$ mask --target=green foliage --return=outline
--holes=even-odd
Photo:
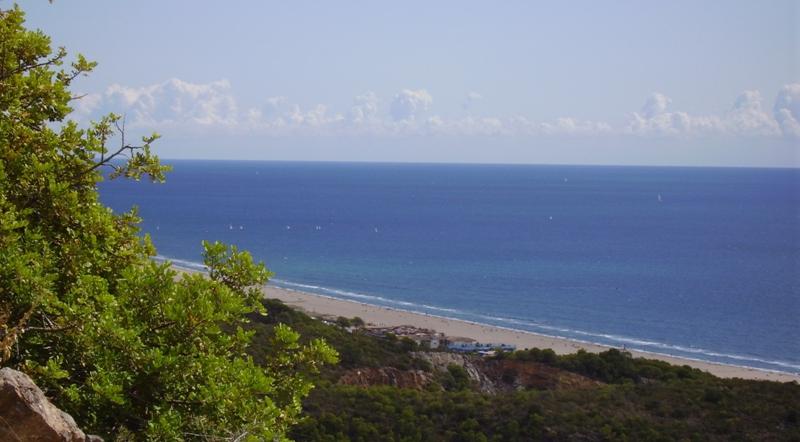
[[[580,374],[606,383],[641,382],[645,380],[701,379],[714,377],[703,371],[686,366],[677,366],[662,361],[640,358],[633,358],[630,353],[612,349],[599,353],[592,353],[581,350],[573,354],[558,356],[550,349],[543,349],[533,348],[499,356],[524,361],[535,361]]]
[[[493,395],[487,395],[468,390],[448,391],[434,389],[421,391],[381,386],[364,388],[338,385],[326,386],[313,391],[304,404],[309,416],[289,434],[300,441],[354,440],[387,441],[454,441],[477,440],[504,441],[533,440],[651,440],[661,441],[682,440],[798,440],[800,433],[796,411],[800,405],[800,387],[796,384],[710,378],[702,380],[685,379],[637,385],[617,384],[588,388],[545,391],[522,391]],[[719,392],[709,400],[708,389]]]
[[[305,314],[289,307],[278,300],[263,300],[265,308],[270,312],[268,316],[253,314],[249,315],[250,323],[245,327],[256,332],[250,351],[256,361],[265,361],[272,350],[269,340],[266,338],[278,324],[288,325],[301,335],[300,343],[310,342],[314,339],[322,339],[338,352],[340,360],[339,365],[326,367],[325,378],[334,380],[338,378],[338,374],[343,370],[362,367],[393,367],[401,369],[430,369],[430,365],[412,356],[410,352],[414,349],[407,342],[396,339],[385,339],[368,336],[361,329],[351,333],[338,326],[328,325]]]
[[[84,130],[66,119],[73,99],[68,89],[72,81],[95,66],[80,55],[67,69],[60,69],[67,55],[63,47],[52,53],[49,38],[40,32],[24,29],[24,14],[17,8],[0,11],[0,363],[27,371],[59,407],[72,414],[84,429],[114,438],[163,440],[233,438],[283,439],[290,425],[299,419],[301,400],[313,388],[310,377],[325,363],[334,362],[337,354],[320,339],[303,340],[287,326],[277,326],[269,331],[269,352],[262,355],[260,367],[247,352],[253,332],[247,330],[247,315],[264,315],[259,286],[271,275],[262,264],[255,264],[249,254],[219,243],[203,243],[205,262],[210,270],[208,277],[176,273],[169,265],[151,262],[155,251],[147,236],[139,236],[137,212],[116,214],[99,202],[97,188],[105,170],[110,178],[121,177],[138,180],[146,175],[160,182],[168,170],[150,150],[158,134],[143,138],[139,146],[126,142],[124,118],[111,114]],[[119,140],[119,147],[109,148],[111,140]]]
[[[448,391],[455,391],[466,390],[471,387],[471,382],[469,376],[463,366],[453,364],[449,364],[446,371],[437,372],[437,376],[436,380],[441,386],[443,388]]]
[[[339,327],[346,328],[351,326],[351,320],[347,318],[342,316],[338,316],[335,322]]]
[[[334,320],[335,324],[342,328],[348,328],[350,327],[361,328],[365,326],[363,319],[357,316],[352,318],[348,318],[343,316],[338,316],[335,321]]]

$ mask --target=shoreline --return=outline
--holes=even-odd
[[[267,298],[276,299],[315,317],[360,317],[369,325],[379,327],[389,327],[405,325],[432,329],[451,337],[462,337],[474,339],[480,342],[488,342],[512,344],[521,349],[534,347],[551,349],[558,354],[574,353],[581,349],[595,353],[604,351],[615,347],[583,342],[566,338],[549,336],[526,331],[421,313],[408,311],[348,300],[270,285],[262,286],[262,291]],[[637,350],[625,349],[635,357],[660,360],[675,365],[686,365],[706,371],[719,377],[785,382],[800,381],[800,376],[789,373],[705,361]]]
[[[267,284],[261,287],[262,292],[266,298],[277,299],[312,316],[319,317],[360,317],[369,325],[377,327],[391,327],[405,325],[434,330],[450,337],[470,338],[480,342],[502,343],[515,345],[518,350],[535,347],[543,349],[548,348],[560,355],[574,353],[582,349],[589,352],[599,353],[615,347],[576,340],[568,338],[550,336],[533,332],[422,313],[376,305]],[[635,357],[659,360],[675,365],[685,365],[705,371],[722,378],[736,378],[782,382],[800,382],[800,374],[795,374],[765,369],[720,363],[639,350],[625,349]],[[173,263],[173,268],[181,272],[202,272],[196,269],[178,266]]]

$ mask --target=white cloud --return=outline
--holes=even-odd
[[[660,92],[653,92],[646,100],[639,113],[633,113],[625,130],[628,133],[642,135],[678,135],[711,130],[718,125],[718,119],[702,117],[692,117],[684,112],[668,112],[667,108],[673,102],[670,98]]]
[[[644,119],[653,119],[665,113],[667,107],[672,101],[669,97],[657,92],[653,92],[646,100],[641,110]]]
[[[254,127],[259,125],[264,118],[264,114],[261,110],[257,109],[248,109],[245,113],[245,118],[244,122],[246,126],[250,127]]]
[[[525,135],[530,136],[581,136],[596,135],[612,133],[612,129],[607,123],[582,120],[571,118],[560,118],[547,122],[537,122],[522,116],[518,116],[510,118],[484,117],[476,117],[470,116],[457,119],[446,119],[439,116],[434,116],[427,119],[424,126],[426,133],[446,135],[469,136]]]
[[[354,98],[354,104],[350,111],[350,117],[351,121],[357,124],[371,122],[375,121],[378,117],[378,109],[380,101],[375,93],[371,91],[365,93]]]
[[[104,94],[104,105],[119,113],[126,113],[131,124],[139,126],[189,123],[205,126],[218,125],[227,126],[238,124],[238,115],[236,101],[230,93],[230,84],[226,79],[203,84],[190,83],[174,78],[164,82],[142,87],[128,87],[115,84],[109,87]]]
[[[268,135],[331,135],[339,132],[345,119],[342,114],[329,111],[328,107],[322,104],[318,104],[308,109],[304,109],[298,105],[284,105],[282,102],[280,107],[286,110],[270,111],[270,116],[258,111],[251,112],[253,117],[246,126],[238,126],[238,129],[253,133]]]
[[[344,117],[340,114],[329,114],[327,106],[320,104],[318,104],[309,110],[302,110],[298,105],[294,105],[291,112],[288,115],[291,122],[296,126],[306,126],[312,128],[321,128],[343,121]]]
[[[669,111],[668,107],[673,100],[661,93],[653,93],[647,100],[639,113],[633,113],[624,131],[629,134],[648,135],[675,135],[680,136],[701,135],[773,136],[779,134],[777,121],[763,110],[761,93],[759,91],[745,91],[738,96],[730,110],[721,115],[692,115],[686,112],[678,111]]]
[[[474,116],[450,117],[439,115],[423,118],[423,114],[431,107],[433,100],[427,90],[403,90],[387,101],[370,91],[354,97],[352,106],[341,113],[323,104],[303,108],[284,96],[267,97],[254,108],[239,108],[229,81],[221,80],[205,83],[191,83],[176,78],[139,88],[113,84],[102,94],[89,94],[73,102],[75,118],[97,117],[104,112],[126,113],[131,127],[157,130],[166,125],[170,131],[219,130],[234,131],[263,136],[282,135],[343,136],[371,135],[388,137],[406,135],[485,136],[600,136],[609,135],[679,137],[701,136],[800,137],[800,83],[786,85],[780,90],[771,114],[764,109],[762,95],[757,91],[745,91],[737,97],[730,109],[720,115],[692,115],[686,112],[671,110],[672,100],[664,94],[656,92],[647,97],[641,109],[631,114],[627,123],[616,128],[602,121],[581,120],[568,116],[548,121],[536,121],[523,116]],[[482,98],[477,92],[470,92],[466,97],[466,105]]]
[[[390,113],[394,121],[413,120],[421,113],[427,110],[433,102],[431,95],[425,89],[415,90],[404,89],[395,96],[390,106]]]
[[[736,100],[732,108],[725,117],[726,128],[728,132],[735,134],[748,135],[777,135],[779,131],[778,125],[774,119],[766,112],[762,109],[762,97],[759,91],[749,90],[742,93]]]
[[[427,119],[424,126],[425,132],[440,135],[470,136],[491,135],[502,135],[508,133],[508,125],[498,118],[490,117],[477,118],[472,116],[459,119],[445,119],[439,116],[434,116]]]
[[[773,110],[774,117],[781,130],[784,135],[794,137],[800,137],[800,83],[794,83],[783,86],[779,92],[774,105]]]
[[[542,134],[549,135],[594,135],[611,132],[611,127],[606,123],[601,122],[583,121],[572,118],[563,117],[551,122],[540,123],[539,128]]]

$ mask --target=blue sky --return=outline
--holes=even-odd
[[[800,166],[800,9],[795,1],[555,2],[348,2],[54,1],[22,1],[30,27],[43,29],[55,42],[101,63],[95,73],[75,85],[87,97],[76,104],[74,118],[86,122],[108,111],[124,113],[133,132],[156,130],[164,135],[157,148],[162,157],[301,160],[417,161],[533,163]]]

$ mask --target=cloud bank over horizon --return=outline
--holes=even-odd
[[[372,161],[763,166],[800,168],[800,70],[797,40],[797,1],[717,2],[711,5],[688,1],[627,3],[517,2],[463,4],[457,1],[380,4],[323,3],[313,9],[293,2],[252,2],[222,9],[210,3],[188,8],[178,3],[149,1],[109,5],[99,0],[80,2],[31,2],[26,7],[29,26],[48,30],[54,44],[99,62],[92,74],[75,82],[76,93],[90,93],[74,103],[74,118],[83,126],[109,112],[124,114],[131,137],[157,131],[164,135],[157,148],[162,156],[176,158]]]
[[[162,82],[138,87],[113,84],[102,93],[91,93],[74,103],[73,117],[84,122],[108,112],[125,114],[130,127],[160,130],[196,131],[265,136],[368,136],[387,137],[407,135],[422,136],[535,136],[713,137],[786,138],[800,141],[800,83],[787,84],[779,90],[770,110],[759,90],[748,90],[741,93],[726,112],[716,115],[695,115],[671,108],[672,101],[665,93],[655,92],[645,98],[642,108],[627,115],[624,125],[565,116],[546,121],[537,121],[524,115],[478,116],[472,113],[484,95],[474,91],[468,92],[461,106],[469,114],[460,116],[443,116],[436,113],[434,97],[425,89],[403,89],[387,99],[368,91],[354,97],[350,109],[332,110],[323,103],[304,108],[282,96],[263,98],[261,107],[242,107],[236,100],[231,83],[225,79],[204,83],[191,83],[174,77]]]

